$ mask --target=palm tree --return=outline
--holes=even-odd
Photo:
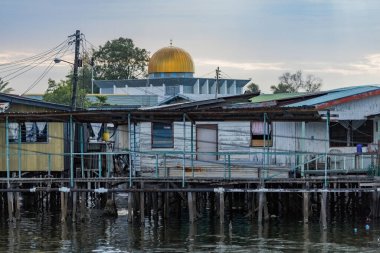
[[[13,91],[14,91],[14,89],[10,87],[7,87],[9,83],[10,82],[4,82],[0,77],[0,93],[9,93]]]

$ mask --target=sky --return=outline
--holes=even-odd
[[[306,74],[312,74],[323,79],[323,90],[341,87],[380,83],[380,1],[376,0],[178,0],[64,0],[0,0],[0,64],[32,56],[52,48],[66,40],[68,36],[79,30],[85,35],[87,47],[103,45],[106,41],[122,37],[131,38],[138,47],[147,49],[152,54],[159,49],[168,45],[172,38],[174,46],[183,48],[192,55],[195,66],[195,77],[215,77],[215,69],[219,66],[222,71],[222,76],[237,79],[251,79],[258,84],[263,93],[270,93],[270,86],[278,84],[278,77],[283,73],[301,70]],[[47,66],[43,64],[8,81],[10,87],[15,89],[15,94],[21,94],[33,86],[27,93],[43,93],[47,87],[47,77],[57,80],[64,79],[71,67],[69,64],[60,63],[54,65],[44,78],[38,81]],[[70,61],[75,56],[69,51],[64,59]],[[0,65],[0,78],[10,72],[3,72]]]

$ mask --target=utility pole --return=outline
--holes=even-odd
[[[80,31],[78,30],[76,30],[75,37],[75,55],[74,64],[73,79],[72,94],[71,107],[72,111],[75,111],[76,109],[77,91],[78,75],[79,59],[80,39]]]
[[[216,83],[215,94],[215,98],[216,100],[219,90],[219,81],[220,71],[219,67],[217,67],[216,72]]]

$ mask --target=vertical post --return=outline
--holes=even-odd
[[[10,158],[9,141],[9,121],[8,116],[6,116],[5,123],[5,133],[6,151],[6,170],[7,180],[8,188],[10,188]]]
[[[194,223],[195,219],[195,213],[193,199],[192,193],[193,194],[190,190],[187,195],[188,195],[188,202],[189,216],[189,220],[191,224]]]
[[[227,158],[228,165],[229,177],[230,180],[231,178],[231,154],[228,154],[227,156],[228,160]]]
[[[184,138],[183,145],[183,162],[182,179],[182,187],[185,187],[185,167],[186,151],[186,114],[183,114],[183,134]]]
[[[324,230],[328,229],[327,228],[327,215],[326,211],[327,195],[327,191],[323,191],[321,197],[321,221],[323,229]]]
[[[136,139],[136,125],[134,122],[133,127],[133,159],[136,163],[136,148],[137,144]],[[136,176],[136,167],[134,162],[133,171],[133,176]]]
[[[132,187],[132,162],[131,143],[132,139],[131,141],[131,115],[132,114],[128,113],[128,136],[129,141],[128,145],[129,151],[129,186]],[[128,196],[128,198],[130,198],[131,193],[129,193]],[[129,203],[129,199],[128,200]]]
[[[194,154],[193,156],[194,149],[194,145],[193,140],[194,142],[193,131],[193,125],[194,125],[192,121],[191,122],[191,163],[192,173],[192,177],[194,177]]]
[[[305,156],[304,154],[305,150],[306,134],[306,125],[305,121],[302,121],[301,126],[301,153],[302,151],[301,158],[301,177],[304,177],[305,175],[304,171],[305,165]]]
[[[21,128],[19,123],[17,124],[18,126],[18,177],[21,178],[22,159],[21,146]]]
[[[221,189],[220,193],[219,194],[219,203],[220,207],[219,205],[220,211],[220,223],[221,225],[224,224],[224,213],[225,209],[224,202],[224,189]]]
[[[258,225],[260,226],[262,225],[263,217],[263,212],[264,196],[264,192],[261,191],[257,194],[259,194],[258,213]]]
[[[50,179],[51,173],[51,153],[49,153],[48,156],[48,176]]]
[[[326,190],[327,186],[327,169],[328,163],[327,165],[328,160],[327,158],[328,154],[329,140],[329,132],[330,116],[330,112],[331,111],[327,110],[326,121],[326,129],[325,152],[325,165],[324,182],[324,187]]]
[[[81,174],[82,178],[86,177],[84,175],[84,131],[83,124],[80,124],[80,144],[81,160]]]
[[[158,154],[156,154],[155,157],[155,177],[158,178],[159,176],[159,170],[158,165],[159,167],[158,158]]]
[[[309,213],[309,193],[307,192],[303,192],[303,209],[304,223],[306,224],[308,223]]]
[[[132,223],[133,219],[133,207],[134,203],[133,198],[133,192],[128,192],[128,222],[131,223]]]
[[[142,191],[140,193],[140,221],[141,225],[144,225],[145,221],[144,223],[145,215],[145,198],[143,189],[145,184],[141,183],[141,189]]]
[[[74,133],[73,118],[71,113],[70,118],[70,187],[73,187],[74,185],[74,149]]]
[[[216,99],[219,92],[219,79],[220,71],[219,67],[217,67],[216,72],[216,82],[215,95],[215,99]]]
[[[102,154],[98,153],[98,177],[101,178],[102,176],[102,167],[101,164],[102,166],[101,162],[102,163],[101,159],[102,161],[101,155]]]
[[[267,167],[266,166],[266,136],[267,132],[266,123],[266,113],[264,113],[264,120],[263,118],[264,123],[263,130],[264,128],[263,143],[263,163],[264,173],[261,174],[266,174]],[[261,175],[262,181],[263,179],[263,175]]]
[[[80,31],[78,30],[76,30],[75,37],[75,53],[74,64],[73,79],[72,96],[71,107],[74,112],[76,109],[76,99],[78,76],[79,58],[80,40]]]

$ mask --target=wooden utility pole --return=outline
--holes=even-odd
[[[216,83],[215,94],[215,98],[216,100],[219,90],[219,83],[220,71],[219,67],[217,67],[216,72]]]
[[[78,30],[76,30],[75,37],[75,55],[74,64],[73,79],[72,94],[71,107],[72,111],[75,111],[76,109],[77,91],[78,75],[79,59],[80,39],[80,31]]]

